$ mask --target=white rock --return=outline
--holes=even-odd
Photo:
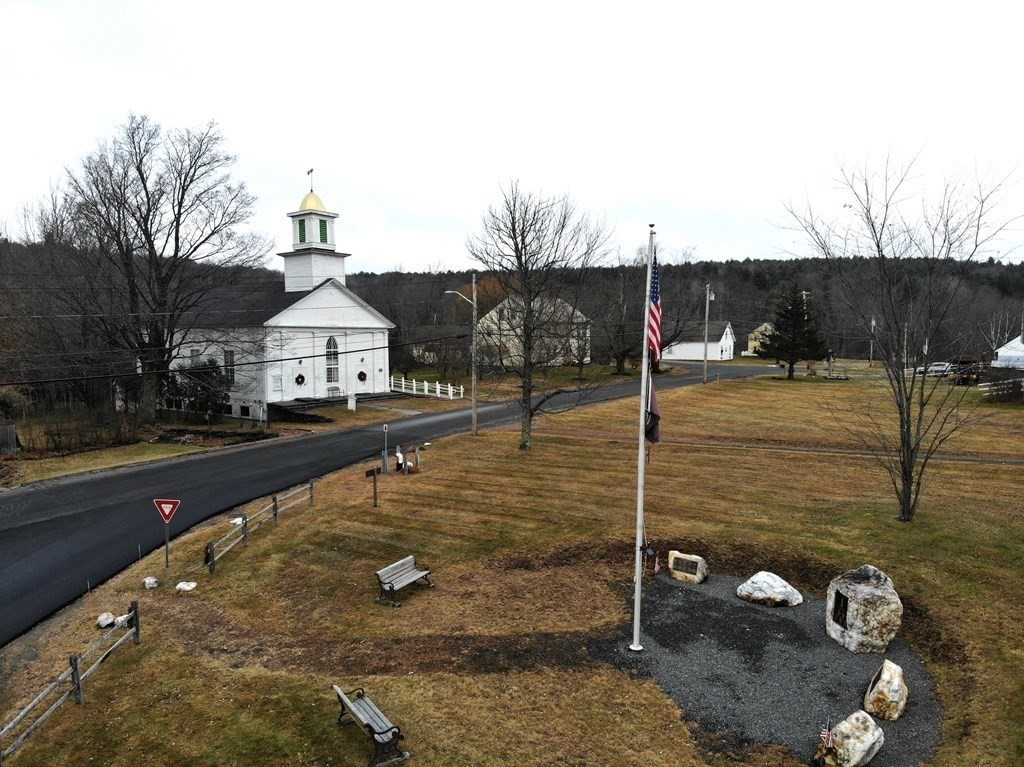
[[[882,665],[871,681],[864,698],[864,711],[885,720],[894,721],[900,717],[905,709],[908,697],[908,690],[903,677],[902,667],[888,660],[884,660]]]
[[[672,578],[691,583],[701,583],[707,579],[709,570],[706,561],[700,556],[685,554],[675,550],[670,550],[668,557],[668,572]]]
[[[129,620],[132,614],[130,613],[115,618],[114,625],[117,627],[121,627],[125,625]]]
[[[235,526],[241,526],[244,521],[243,517],[238,517],[229,519],[229,523]]]
[[[197,582],[186,582],[182,581],[184,582],[179,582],[176,586],[176,590],[184,592],[189,592],[193,590],[197,587]]]
[[[739,586],[736,593],[738,597],[747,601],[774,607],[779,606],[793,606],[801,604],[803,599],[800,593],[783,579],[771,572],[762,571],[757,573]]]
[[[828,747],[823,743],[819,744],[813,764],[831,767],[860,767],[867,764],[873,758],[884,743],[884,735],[881,729],[865,711],[857,711],[831,730],[832,746]]]
[[[870,565],[864,565],[856,570],[852,570],[833,580],[828,587],[825,622],[827,634],[852,652],[884,652],[900,627],[903,607],[890,578],[882,571]]]
[[[152,576],[147,576],[144,580],[144,587],[147,589],[154,589],[159,586],[159,582],[157,578]]]
[[[111,612],[106,612],[97,617],[97,626],[100,628],[107,628],[114,624],[115,620],[115,616]]]

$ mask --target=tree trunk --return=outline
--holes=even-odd
[[[532,419],[533,415],[532,402],[532,375],[523,378],[521,401],[522,414],[521,425],[521,436],[519,449],[524,450],[530,450],[532,447]]]
[[[787,380],[794,380],[794,373],[795,363],[789,363],[788,366],[787,376]]]

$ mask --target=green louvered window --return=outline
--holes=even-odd
[[[319,220],[320,238],[320,243],[328,243],[328,225],[326,220]]]
[[[299,236],[298,240],[301,244],[306,242],[306,224],[305,220],[300,219],[298,222],[298,232]]]

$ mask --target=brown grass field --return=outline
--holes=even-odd
[[[318,483],[316,508],[287,511],[277,529],[265,528],[221,561],[213,578],[202,567],[202,546],[227,530],[224,516],[173,542],[168,572],[158,551],[0,652],[0,723],[5,722],[97,634],[94,617],[105,609],[121,614],[133,598],[141,602],[142,646],[124,645],[85,686],[86,705],[67,704],[9,760],[11,765],[365,765],[371,749],[358,729],[336,727],[337,706],[329,686],[363,687],[407,735],[404,745],[419,765],[637,765],[706,767],[800,764],[781,749],[761,745],[738,751],[687,724],[686,713],[652,682],[635,679],[587,657],[585,639],[609,635],[630,621],[638,404],[632,399],[540,419],[532,452],[517,451],[517,429],[439,440],[428,450],[419,473],[382,477],[380,509],[373,509],[362,465],[336,473]],[[663,442],[652,449],[646,494],[647,534],[660,545],[702,553],[716,572],[743,575],[769,568],[808,593],[823,597],[829,578],[869,561],[891,575],[906,607],[902,632],[927,663],[944,705],[943,743],[931,764],[940,767],[1024,764],[1024,601],[1019,586],[1024,570],[1024,409],[981,405],[987,417],[945,450],[951,459],[933,463],[916,520],[900,525],[887,477],[832,414],[877,396],[869,382],[763,379],[662,392]],[[377,605],[374,571],[411,552],[431,565],[437,587],[408,594],[399,610]],[[186,578],[200,583],[192,594],[177,594],[172,586]],[[141,579],[150,573],[162,579],[159,590],[145,592]],[[807,722],[812,741],[822,723]]]

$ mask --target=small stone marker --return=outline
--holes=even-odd
[[[152,576],[147,576],[144,580],[144,587],[147,589],[154,589],[159,586],[159,582],[157,578]]]
[[[888,660],[884,660],[882,666],[874,676],[869,685],[864,698],[864,711],[885,720],[894,721],[900,717],[905,709],[908,697],[908,690],[903,677],[902,667]]]
[[[783,606],[796,606],[803,602],[802,595],[785,580],[771,572],[763,571],[757,573],[738,587],[736,592],[737,596],[743,600],[772,607]]]
[[[828,587],[825,622],[827,634],[852,652],[884,652],[901,625],[902,604],[890,578],[882,571],[870,565],[864,565],[856,570],[852,570],[833,580]]]
[[[668,553],[668,571],[672,578],[691,583],[701,583],[707,579],[709,570],[706,561],[700,556],[686,554],[673,550]]]
[[[193,590],[197,587],[197,582],[179,582],[176,586],[176,590],[183,592],[189,592]]]
[[[859,767],[866,764],[873,758],[884,743],[884,735],[881,729],[865,711],[857,711],[831,730],[831,746],[824,743],[819,744],[814,759],[814,765],[826,765],[830,767]]]
[[[110,612],[106,612],[97,617],[97,626],[100,628],[106,628],[112,626],[117,618]]]

